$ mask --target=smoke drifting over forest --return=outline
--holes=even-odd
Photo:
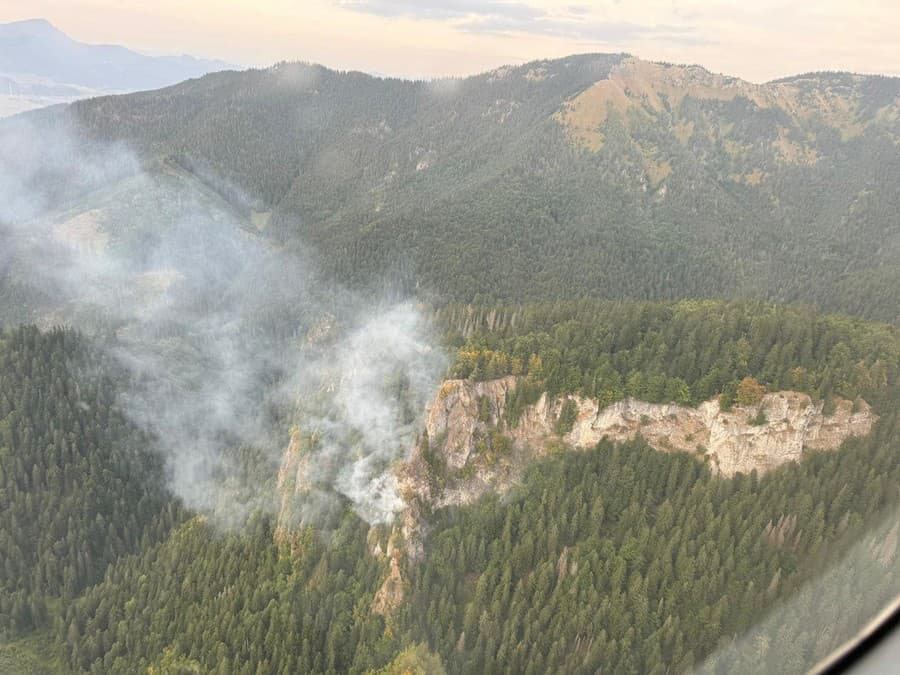
[[[7,120],[0,130],[0,278],[21,297],[16,305],[24,316],[0,318],[7,323],[24,318],[46,326],[64,322],[102,339],[110,355],[127,369],[132,383],[122,404],[135,423],[154,434],[168,458],[172,488],[192,509],[217,512],[223,523],[239,523],[251,507],[272,498],[260,485],[234,485],[227,480],[235,448],[258,447],[275,468],[287,441],[284,409],[301,409],[300,424],[316,431],[320,440],[311,466],[318,486],[345,494],[361,516],[372,522],[388,519],[400,504],[388,468],[411,447],[416,421],[446,366],[441,351],[433,348],[429,325],[412,302],[362,297],[325,280],[316,270],[313,252],[279,250],[269,245],[210,188],[176,166],[163,164],[147,167],[125,146],[86,141],[81,131],[57,124],[50,129],[38,117]]]

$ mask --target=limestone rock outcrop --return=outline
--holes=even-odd
[[[804,392],[784,391],[765,394],[757,405],[721,410],[718,399],[707,400],[695,408],[671,404],[655,404],[628,398],[601,408],[596,401],[576,396],[563,396],[552,400],[544,393],[536,403],[525,408],[515,427],[506,423],[507,396],[517,387],[515,376],[489,381],[445,380],[427,412],[424,435],[409,459],[397,468],[398,485],[408,508],[403,515],[403,532],[409,557],[421,557],[425,523],[422,513],[430,509],[471,503],[489,492],[503,492],[518,481],[531,461],[563,447],[589,448],[605,437],[619,442],[641,436],[658,451],[685,451],[710,464],[711,470],[728,478],[739,472],[765,472],[786,463],[801,460],[807,452],[837,449],[848,438],[868,434],[877,418],[866,401],[836,399],[834,411],[826,416],[823,401],[815,402]],[[577,413],[571,430],[560,436],[554,429],[565,401],[574,401]]]

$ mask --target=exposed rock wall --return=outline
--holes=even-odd
[[[386,576],[371,605],[372,612],[388,615],[402,603],[405,589],[400,566],[404,553],[412,562],[423,557],[429,511],[447,506],[470,504],[488,492],[502,493],[518,481],[531,461],[563,447],[588,448],[605,437],[622,442],[640,435],[659,451],[691,452],[721,475],[731,476],[738,472],[767,471],[790,461],[799,461],[807,451],[834,450],[850,437],[868,434],[877,418],[866,402],[837,399],[832,415],[823,414],[824,402],[813,402],[807,394],[790,391],[765,394],[758,405],[722,411],[716,398],[694,408],[627,399],[602,408],[596,401],[575,396],[563,396],[553,400],[545,394],[524,410],[515,428],[506,424],[507,398],[516,388],[517,378],[511,376],[491,381],[445,380],[427,412],[424,432],[408,460],[397,467],[398,486],[407,507],[389,533],[372,528],[371,553],[386,563]],[[310,443],[294,428],[279,474],[278,485],[282,503],[275,537],[286,544],[302,516],[296,510],[297,498],[310,491]],[[561,411],[567,400],[574,401],[577,413],[571,430],[561,436],[554,431]],[[761,409],[767,420],[761,424],[752,423]],[[565,555],[559,562],[559,574],[566,574]],[[786,537],[781,524],[772,536]]]
[[[291,535],[300,523],[300,515],[295,508],[301,496],[310,490],[309,469],[310,458],[301,433],[296,427],[291,430],[290,441],[283,455],[277,482],[277,488],[280,500],[279,514],[274,535],[276,542],[283,544],[290,543]]]
[[[517,385],[517,378],[512,376],[490,381],[447,380],[442,384],[426,415],[424,432],[408,460],[397,467],[398,488],[407,506],[389,536],[387,577],[373,604],[373,611],[387,613],[402,600],[403,586],[397,553],[401,548],[412,561],[423,557],[429,511],[447,506],[469,504],[488,493],[502,493],[518,482],[528,465],[536,459],[564,447],[588,448],[605,438],[622,442],[640,435],[656,450],[689,452],[724,476],[755,470],[762,473],[790,461],[800,461],[806,452],[837,449],[849,437],[867,435],[877,418],[866,402],[837,399],[832,414],[823,414],[824,402],[813,402],[807,394],[791,391],[767,393],[756,406],[721,410],[717,398],[705,402],[694,408],[670,404],[655,404],[629,399],[601,408],[596,401],[575,396],[563,396],[552,400],[544,393],[535,404],[526,407],[514,428],[506,424],[507,400]],[[296,506],[313,487],[309,479],[309,448],[296,428],[284,456],[278,482],[282,503],[275,537],[286,544],[302,517]],[[554,431],[561,411],[567,400],[573,401],[577,411],[571,430],[561,436]],[[765,414],[765,423],[753,424],[760,410]]]
[[[387,575],[373,599],[371,610],[374,613],[386,616],[402,604],[405,594],[404,580],[401,575],[399,564],[400,553],[398,552],[390,557],[389,568]]]
[[[481,428],[498,425],[505,416],[506,406],[506,396],[516,387],[516,377],[509,376],[501,379],[478,382],[463,380],[448,380],[443,383],[429,409],[425,424],[425,430],[430,440],[441,446],[443,456],[449,469],[461,469],[466,465],[475,449],[476,431]],[[486,399],[489,406],[488,418],[479,420],[482,399]]]
[[[834,450],[849,437],[869,434],[876,417],[864,401],[859,401],[855,409],[851,401],[837,399],[835,411],[829,417],[823,414],[824,402],[814,403],[807,394],[791,391],[767,393],[758,405],[749,407],[736,406],[729,412],[721,410],[717,399],[706,401],[696,408],[667,404],[654,404],[628,399],[599,410],[595,401],[576,398],[578,417],[572,431],[564,436],[566,443],[578,447],[591,447],[604,437],[616,440],[628,440],[640,433],[651,446],[661,451],[682,451],[695,453],[711,463],[712,469],[728,477],[740,472],[748,473],[755,469],[761,473],[788,462],[801,460],[805,450]],[[545,396],[527,412],[521,429],[511,429],[511,435],[533,442],[539,440],[540,434],[549,435],[563,401],[548,404]],[[767,422],[758,425],[751,422],[761,409]]]
[[[408,552],[413,558],[421,556],[424,518],[420,514],[430,509],[471,503],[488,492],[503,492],[516,482],[530,462],[564,445],[582,448],[592,447],[605,437],[618,441],[631,440],[639,434],[659,451],[685,451],[696,455],[699,460],[709,462],[712,470],[725,476],[755,470],[762,473],[788,462],[801,460],[805,452],[836,449],[849,437],[869,434],[876,417],[866,402],[838,399],[833,414],[823,415],[824,402],[814,402],[805,393],[786,391],[765,394],[758,405],[722,411],[716,398],[694,408],[670,404],[654,404],[627,398],[601,409],[596,401],[568,395],[552,400],[545,393],[535,404],[527,407],[514,428],[505,424],[507,396],[517,385],[513,376],[484,382],[453,380],[444,382],[427,413],[424,436],[409,460],[396,469],[402,496],[409,506],[402,525]],[[561,437],[553,431],[566,399],[574,400],[578,412],[571,430]],[[762,410],[767,421],[758,425],[752,422]],[[498,435],[511,439],[511,443],[498,443]]]

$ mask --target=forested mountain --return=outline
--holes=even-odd
[[[387,275],[454,300],[546,300],[576,297],[663,299],[741,295],[807,303],[896,322],[900,250],[896,217],[900,196],[900,79],[817,72],[757,86],[696,67],[649,63],[622,55],[584,55],[505,68],[465,79],[418,82],[384,79],[296,63],[240,73],[219,73],[160,91],[86,101],[49,115],[48,123],[68,118],[95,138],[121,140],[151,157],[167,156],[210,182],[279,241],[315,247],[325,267],[344,280],[363,287]]]
[[[76,41],[44,19],[33,19],[0,24],[0,117],[29,109],[107,93],[133,91],[167,86],[186,79],[230,67],[223,62],[199,59],[188,56],[148,56],[117,45],[92,45]]]
[[[0,240],[0,652],[0,671],[14,673],[534,673],[803,672],[850,636],[899,590],[900,423],[900,79],[819,72],[757,86],[690,66],[647,63],[625,55],[585,55],[500,69],[467,79],[412,83],[300,64],[210,75],[158,91],[93,99],[0,122]],[[683,415],[732,426],[718,436],[754,437],[775,455],[798,424],[811,434],[829,422],[832,442],[804,437],[776,463],[752,453],[726,472],[689,429],[683,446],[654,443],[652,425]],[[663,412],[606,435],[598,420],[617,405]],[[782,418],[768,402],[778,397],[804,404]],[[569,442],[575,425],[597,431],[590,443]],[[432,412],[446,422],[433,434]]]
[[[719,477],[690,455],[657,453],[640,440],[554,455],[533,466],[514,492],[432,512],[423,559],[411,560],[391,552],[389,525],[371,527],[348,508],[327,532],[310,523],[278,535],[274,513],[259,510],[238,531],[221,532],[208,517],[189,513],[166,489],[153,438],[138,431],[119,411],[128,376],[76,333],[23,328],[4,333],[0,347],[1,413],[0,473],[6,518],[0,531],[5,553],[0,613],[4,619],[0,661],[9,672],[219,672],[223,673],[366,672],[569,672],[663,672],[704,666],[714,673],[739,665],[750,672],[799,671],[840,643],[896,588],[897,527],[891,518],[900,500],[897,421],[899,337],[890,327],[755,304],[639,305],[628,303],[570,303],[565,305],[483,308],[448,307],[436,317],[459,352],[454,369],[489,368],[492,353],[542,364],[541,387],[585,392],[601,382],[678,377],[700,396],[714,384],[703,372],[718,372],[723,392],[734,379],[753,375],[773,387],[805,370],[811,393],[867,396],[880,416],[873,434],[768,473]],[[259,473],[267,464],[253,448],[233,448],[234,473]],[[403,580],[402,602],[386,609],[376,600],[394,565]],[[824,574],[843,582],[817,588],[816,616],[790,602]],[[735,641],[774,608],[787,618],[748,644]]]

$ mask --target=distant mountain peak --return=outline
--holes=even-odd
[[[10,22],[1,25],[8,27],[29,28],[48,30],[46,29],[57,31],[56,27],[49,21],[43,18],[33,18]]]
[[[30,85],[36,78],[43,83],[66,88],[74,87],[91,90],[96,93],[114,93],[161,88],[211,72],[231,68],[230,64],[187,56],[172,56],[156,57],[139,53],[122,46],[82,43],[70,37],[46,19],[34,18],[0,25],[0,73],[14,80],[19,86],[7,88],[22,92],[31,91]]]
[[[25,35],[33,37],[63,37],[70,39],[66,34],[47,20],[42,18],[36,18],[0,24],[0,35],[5,34],[14,34]]]

